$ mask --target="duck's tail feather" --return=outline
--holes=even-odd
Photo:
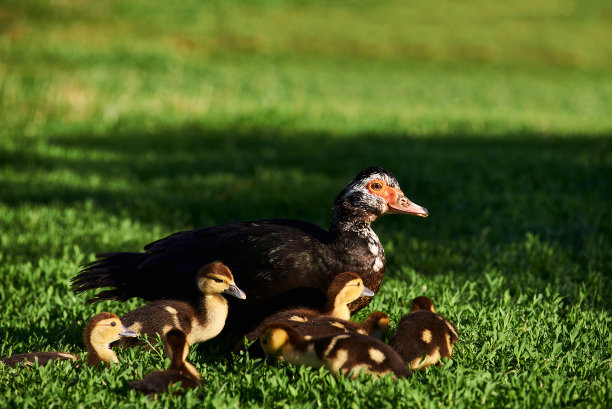
[[[138,267],[146,255],[145,253],[133,253],[115,252],[113,253],[105,253],[96,255],[99,259],[87,264],[80,270],[79,274],[72,279],[72,290],[77,293],[81,293],[89,290],[107,287],[112,287],[111,289],[102,291],[87,301],[93,303],[111,299],[124,301],[135,296],[140,295],[130,290],[134,288],[135,281],[141,281],[138,272]]]

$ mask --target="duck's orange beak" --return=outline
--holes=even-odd
[[[391,200],[387,202],[388,208],[388,213],[405,214],[409,214],[424,217],[428,217],[428,211],[427,209],[412,202],[405,196],[401,190],[397,190],[397,195],[394,201]]]

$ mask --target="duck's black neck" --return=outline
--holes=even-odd
[[[372,231],[371,228],[371,224],[376,218],[375,216],[361,209],[352,206],[345,202],[344,203],[334,205],[334,215],[331,221],[330,234],[333,236],[340,236],[348,234],[354,235],[355,234],[363,238],[368,237]]]

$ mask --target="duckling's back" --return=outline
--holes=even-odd
[[[199,314],[197,309],[188,302],[173,300],[159,300],[134,310],[121,317],[121,321],[128,329],[150,337],[155,337],[156,333],[159,333],[162,340],[165,340],[165,334],[170,330],[174,328],[180,329],[189,337],[193,330],[194,326],[205,320],[205,315]],[[126,339],[119,342],[123,345],[131,346],[139,341]]]
[[[359,323],[323,315],[319,311],[303,308],[298,308],[279,312],[265,319],[257,328],[250,332],[245,336],[248,341],[255,341],[261,334],[263,329],[269,324],[273,322],[282,322],[287,324],[295,329],[307,340],[335,335],[342,333],[356,333],[366,335],[370,335],[368,331]],[[249,350],[252,356],[262,356],[263,354],[258,343],[254,343]],[[243,341],[239,341],[234,351],[237,354],[244,346]],[[375,332],[377,328],[373,327],[371,332]]]
[[[39,352],[16,354],[9,357],[0,359],[0,362],[7,366],[15,366],[21,363],[30,366],[36,361],[38,361],[38,365],[42,366],[54,361],[78,360],[78,358],[75,354],[53,351],[42,351],[44,352]]]
[[[424,311],[418,310],[405,315],[400,322],[394,335],[389,344],[392,348],[396,350],[405,362],[413,369],[426,367],[436,363],[443,357],[449,358],[452,354],[454,343],[458,341],[458,334],[454,326],[447,320],[438,314],[428,311]]]
[[[376,377],[391,373],[397,378],[409,376],[411,372],[405,365],[398,353],[381,341],[369,336],[358,334],[340,334],[329,337],[313,340],[315,351],[328,370],[335,374],[341,371],[346,375],[353,371],[353,378],[361,371],[372,374]]]

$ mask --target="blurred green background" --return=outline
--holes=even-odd
[[[435,136],[462,133],[483,135],[528,132],[560,134],[582,133],[601,134],[611,129],[612,7],[607,2],[558,0],[493,2],[487,1],[233,1],[217,2],[183,1],[170,3],[142,1],[3,1],[0,11],[2,74],[0,113],[4,132],[20,132],[27,136],[81,129],[102,133],[139,124],[139,130],[188,122],[211,126],[261,126],[288,131],[306,130],[327,131],[349,135],[362,131],[392,132]]]
[[[610,322],[612,254],[612,6],[609,1],[529,0],[497,1],[176,1],[0,0],[0,287],[0,302],[5,318],[0,324],[0,355],[43,348],[82,347],[78,328],[56,338],[70,323],[104,309],[123,312],[139,303],[90,305],[69,290],[70,278],[99,251],[139,251],[144,244],[175,231],[233,221],[273,217],[300,218],[327,228],[335,195],[363,168],[379,164],[394,173],[408,197],[431,211],[428,220],[391,215],[373,225],[387,252],[388,265],[384,285],[371,307],[388,311],[396,323],[413,297],[425,293],[437,301],[437,309],[457,325],[462,336],[452,368],[407,384],[410,391],[391,400],[395,386],[346,384],[328,396],[328,406],[341,406],[346,394],[361,405],[466,406],[511,406],[519,402],[596,406],[612,399]],[[286,379],[266,393],[241,378],[252,369],[216,367],[204,354],[192,359],[210,382],[235,382],[232,393],[201,392],[193,406],[210,399],[266,407],[317,402],[307,381],[296,386],[296,396],[287,400]],[[76,394],[38,387],[51,379],[32,373],[22,380],[0,370],[0,380],[12,381],[10,399],[20,401],[23,389],[35,390],[47,404],[79,401]],[[141,356],[130,365],[148,368],[159,367],[159,361]],[[88,395],[89,403],[110,404],[116,395]],[[87,382],[99,382],[94,372],[86,376]],[[121,392],[131,372],[117,386]]]

